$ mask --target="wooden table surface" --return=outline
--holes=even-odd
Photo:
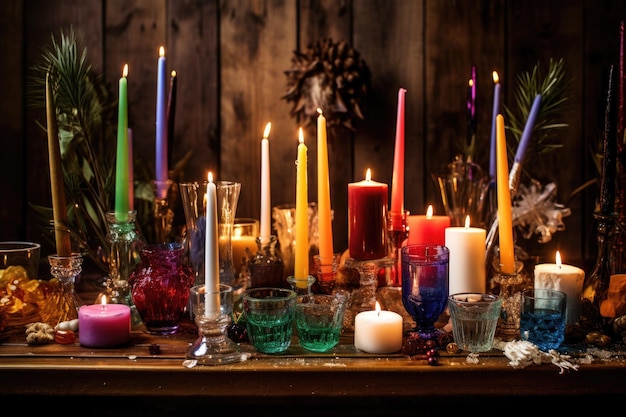
[[[318,415],[322,408],[327,415],[335,410],[341,415],[418,415],[439,415],[468,407],[488,407],[515,410],[521,400],[540,398],[556,401],[576,411],[579,404],[622,401],[626,392],[626,360],[621,349],[605,360],[595,355],[591,363],[579,363],[579,369],[561,372],[557,366],[550,364],[533,365],[515,370],[499,349],[480,355],[476,364],[468,363],[466,353],[452,354],[442,353],[437,366],[430,366],[425,359],[416,359],[402,354],[372,355],[354,349],[352,333],[343,334],[340,345],[327,354],[313,354],[301,348],[296,337],[286,354],[268,355],[258,353],[246,342],[240,348],[251,355],[246,361],[229,365],[187,367],[183,365],[187,348],[197,337],[196,324],[185,318],[180,333],[170,336],[152,336],[139,328],[133,330],[131,343],[124,347],[107,349],[86,348],[77,343],[64,345],[54,343],[36,346],[26,344],[23,326],[11,327],[0,345],[0,398],[8,400],[45,401],[64,399],[70,401],[91,400],[93,415],[137,415],[137,409],[148,415],[195,415],[218,403],[224,409],[255,409],[257,415]],[[151,355],[150,347],[156,343],[161,351]],[[585,355],[574,354],[571,361],[580,362]],[[300,405],[296,412],[292,406],[284,410],[285,403]]]

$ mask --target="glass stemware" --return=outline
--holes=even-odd
[[[404,246],[401,251],[402,261],[402,298],[403,304],[408,313],[413,317],[416,323],[415,331],[421,339],[437,339],[444,331],[435,327],[436,321],[446,308],[449,289],[449,251],[447,247],[440,245],[416,245]]]

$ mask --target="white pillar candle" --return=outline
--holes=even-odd
[[[482,228],[470,227],[470,220],[468,216],[464,227],[447,227],[445,230],[445,245],[449,250],[449,294],[462,293],[466,292],[475,293],[486,293],[486,285],[485,251],[486,243],[486,230]]]
[[[400,315],[394,312],[381,310],[378,301],[376,304],[376,310],[361,312],[355,316],[354,337],[354,345],[358,350],[369,353],[393,353],[401,350],[402,346],[403,323]]]
[[[534,267],[534,287],[539,288],[552,289],[564,292],[566,295],[566,325],[573,325],[579,321],[582,309],[582,290],[585,274],[582,269],[571,265],[562,264],[559,252],[557,250],[556,255],[556,263],[539,264]]]

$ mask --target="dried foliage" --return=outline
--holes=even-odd
[[[106,212],[110,209],[114,193],[115,151],[115,141],[111,141],[115,136],[115,103],[111,98],[101,77],[94,72],[88,63],[86,47],[79,54],[78,35],[71,29],[66,32],[61,31],[58,41],[52,34],[51,44],[43,48],[41,62],[33,67],[33,74],[28,81],[28,104],[36,108],[45,107],[45,78],[49,71],[57,114],[62,164],[68,208],[68,225],[74,245],[103,269],[106,269],[106,259],[109,252],[109,243],[106,236],[107,230]],[[30,204],[41,220],[45,239],[53,239],[51,222],[53,217],[51,208]]]
[[[313,124],[318,115],[317,108],[322,109],[327,120],[328,127],[341,125],[355,131],[355,123],[357,119],[364,119],[363,110],[371,82],[369,68],[358,52],[344,41],[335,42],[331,39],[325,38],[308,46],[304,52],[294,51],[291,68],[284,72],[287,76],[287,92],[282,98],[292,103],[291,115],[295,117],[296,121],[306,126]]]
[[[516,140],[515,146],[512,152],[514,153],[520,140],[531,108],[536,95],[541,94],[541,103],[533,129],[532,134],[533,140],[529,146],[528,155],[551,152],[564,147],[560,140],[562,135],[558,135],[558,130],[569,126],[561,121],[566,110],[568,80],[566,76],[564,59],[555,60],[551,58],[548,64],[548,69],[545,75],[540,63],[536,64],[530,72],[524,72],[518,75],[516,87],[514,94],[515,106],[505,107],[507,124],[506,128]]]

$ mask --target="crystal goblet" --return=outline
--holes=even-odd
[[[449,249],[442,245],[428,245],[416,244],[404,246],[401,251],[402,261],[402,298],[403,304],[408,313],[414,318],[416,325],[415,332],[423,339],[437,339],[444,331],[435,327],[436,321],[446,308],[449,288]]]

